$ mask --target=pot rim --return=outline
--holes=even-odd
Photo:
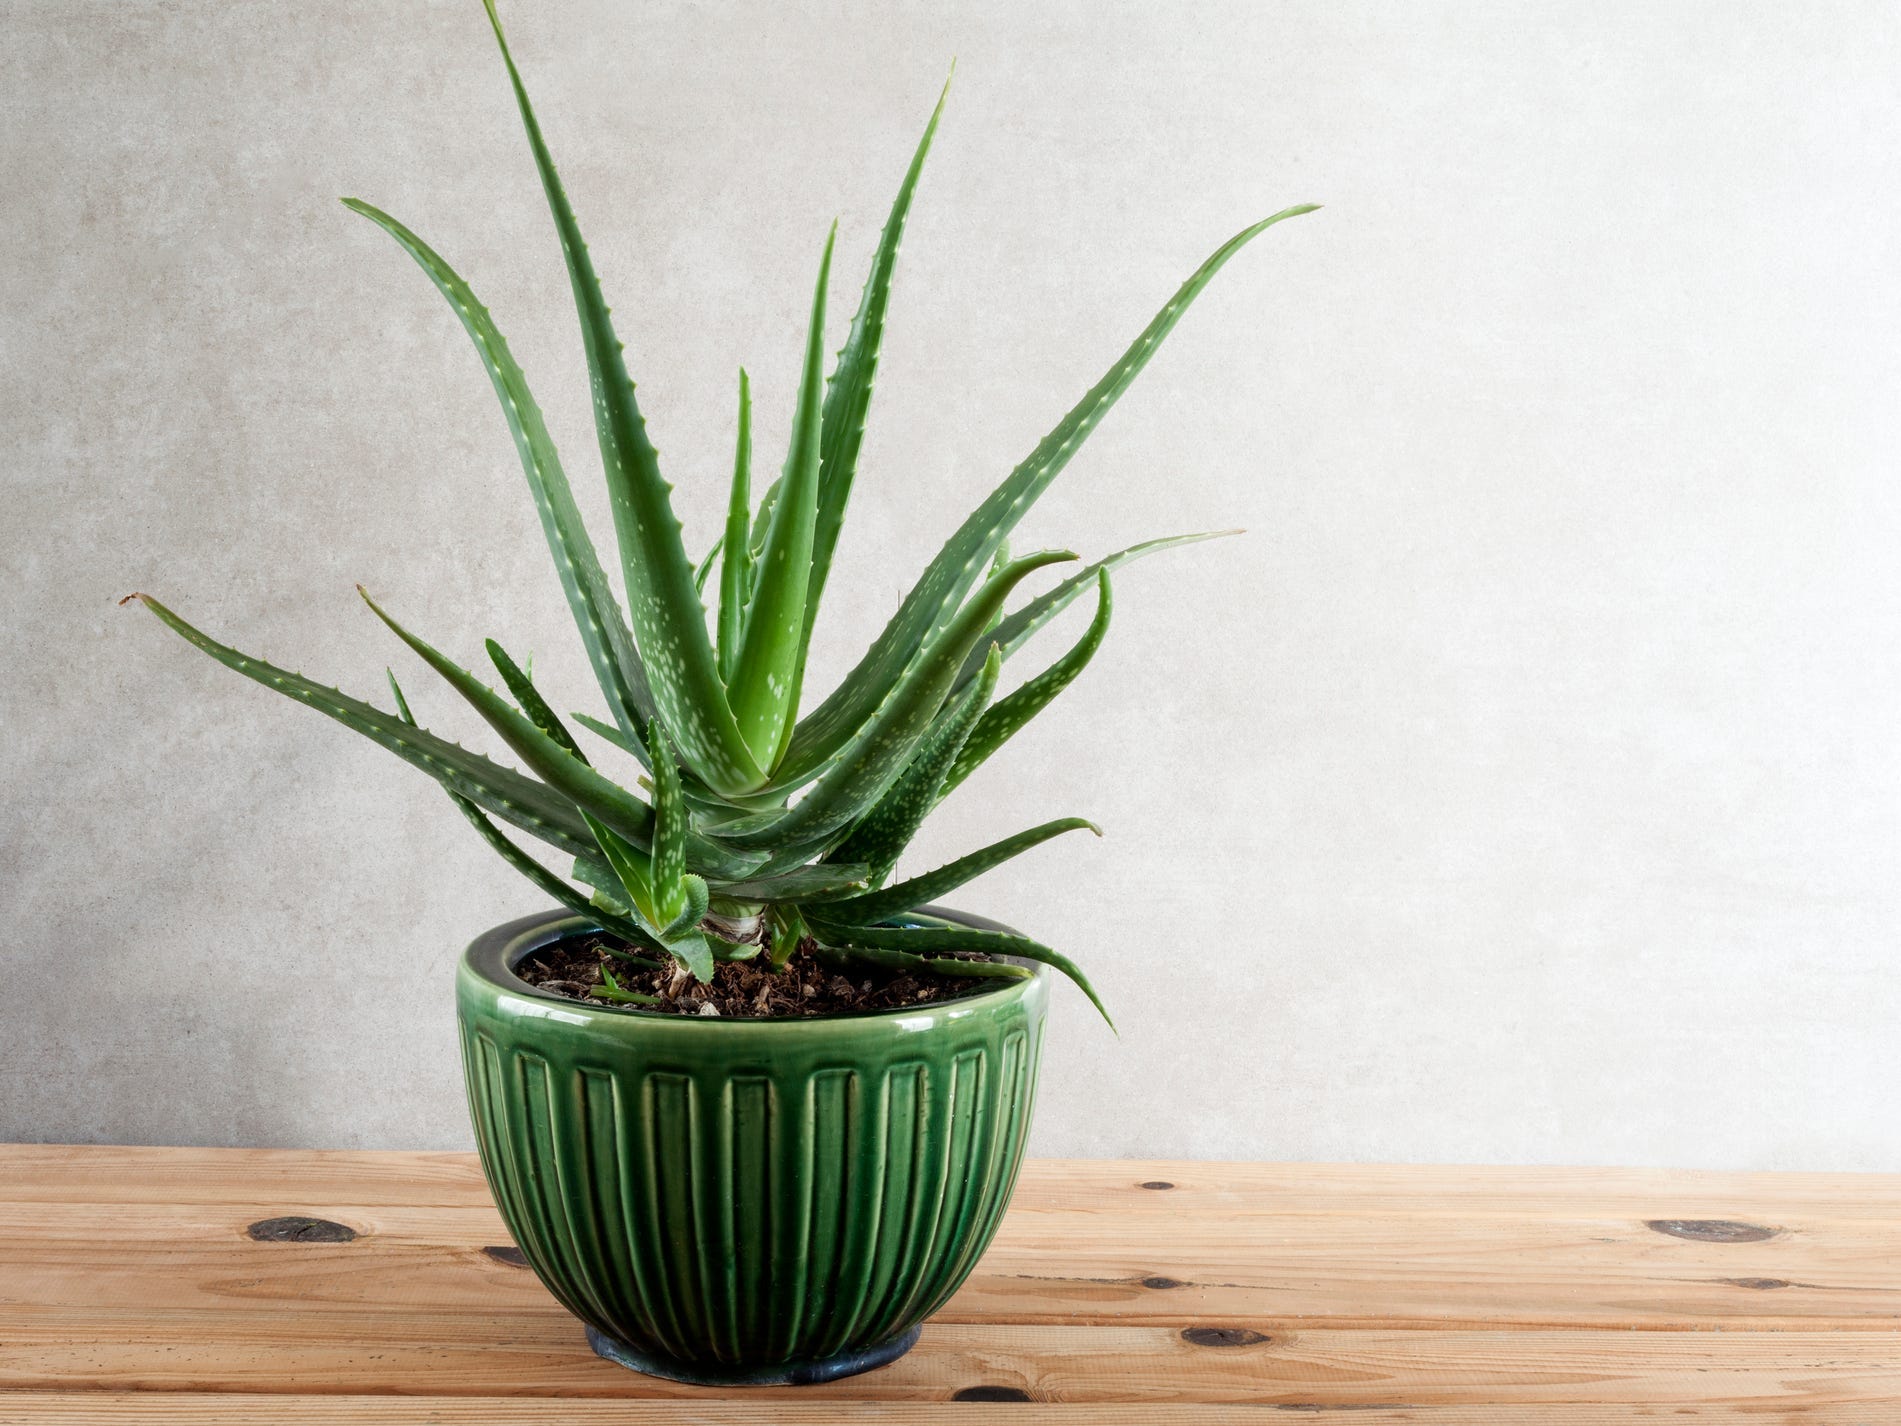
[[[1053,972],[1046,964],[1008,956],[999,959],[1031,969],[1032,976],[951,1000],[865,1011],[849,1011],[800,1016],[692,1016],[631,1006],[587,1002],[541,990],[516,974],[515,967],[530,954],[581,930],[602,930],[589,916],[561,908],[550,909],[489,928],[472,941],[459,959],[460,970],[497,989],[577,1014],[612,1018],[607,1022],[633,1020],[705,1027],[795,1027],[827,1022],[859,1022],[942,1013],[961,1015],[998,1006],[1049,980]],[[954,921],[972,929],[1017,933],[1002,923],[942,906],[919,906],[914,914]]]

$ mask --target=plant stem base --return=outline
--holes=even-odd
[[[772,1366],[723,1368],[710,1364],[685,1362],[636,1350],[588,1325],[586,1331],[589,1344],[599,1356],[643,1374],[688,1384],[710,1386],[761,1385],[812,1385],[851,1376],[886,1365],[908,1352],[919,1339],[921,1328],[914,1327],[887,1342],[814,1361],[784,1363]]]

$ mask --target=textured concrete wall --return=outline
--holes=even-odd
[[[1036,1147],[1044,1153],[1901,1168],[1895,1027],[1901,1002],[1901,679],[1897,14],[1892,4],[861,3],[590,3],[511,7],[519,50],[629,342],[650,417],[695,543],[714,532],[738,364],[752,368],[765,464],[783,448],[804,305],[825,225],[841,217],[841,323],[898,175],[953,54],[959,78],[908,237],[864,472],[820,634],[818,687],[848,664],[949,528],[1039,437],[1210,248],[1254,216],[1302,199],[1329,206],[1268,236],[1231,266],[1022,533],[1095,553],[1156,533],[1242,524],[1248,536],[1130,570],[1109,645],[1064,701],[955,797],[919,847],[920,864],[1063,812],[1098,818],[1108,839],[1059,841],[968,890],[963,902],[1063,943],[1091,968],[1124,1025],[1117,1041],[1063,991]],[[0,406],[8,449],[1,529],[0,1138],[330,1145],[466,1145],[448,991],[453,957],[472,933],[539,902],[474,839],[432,785],[336,727],[215,667],[116,596],[146,588],[241,645],[370,695],[395,660],[436,725],[475,731],[354,600],[357,579],[454,651],[501,633],[576,707],[588,683],[504,428],[466,337],[408,259],[333,197],[362,194],[414,225],[472,279],[523,357],[605,539],[582,376],[559,259],[477,4],[5,1],[0,66]]]

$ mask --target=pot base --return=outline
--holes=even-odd
[[[762,1385],[812,1385],[851,1376],[886,1365],[907,1353],[920,1337],[921,1327],[915,1327],[884,1343],[845,1352],[822,1360],[787,1363],[763,1367],[722,1367],[716,1364],[691,1363],[642,1352],[589,1326],[585,1329],[589,1344],[599,1356],[640,1373],[682,1383],[707,1386]]]

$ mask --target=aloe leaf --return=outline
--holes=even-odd
[[[404,642],[452,686],[486,720],[522,760],[580,808],[637,843],[649,841],[653,834],[653,811],[646,804],[583,763],[478,678],[398,623],[359,586],[359,593],[371,610]]]
[[[670,946],[682,938],[699,932],[699,924],[707,914],[710,903],[710,892],[704,879],[688,872],[681,877],[678,908],[673,917],[662,929],[661,939]]]
[[[762,498],[758,510],[754,516],[749,546],[755,564],[764,547],[766,538],[777,502],[783,477],[775,477]]]
[[[569,715],[574,721],[624,752],[638,757],[644,768],[648,754],[643,734],[640,740],[629,738],[621,729],[577,710]]]
[[[719,882],[715,888],[719,896],[737,901],[791,904],[829,895],[857,894],[866,888],[871,869],[861,864],[829,862],[792,868],[774,875],[760,875],[732,882]]]
[[[757,959],[763,948],[759,942],[734,942],[704,929],[701,934],[708,946],[714,960],[724,962],[743,962]]]
[[[722,551],[716,630],[717,663],[722,679],[730,684],[742,641],[745,608],[751,592],[753,560],[749,537],[751,513],[751,401],[748,375],[742,367],[739,376],[739,407],[734,465],[726,525],[715,551]]]
[[[939,802],[1075,680],[1100,647],[1109,628],[1113,604],[1108,570],[1098,571],[1099,592],[1098,607],[1092,622],[1078,642],[1045,670],[1033,677],[987,711],[958,751],[935,797]]]
[[[712,570],[719,561],[724,545],[724,537],[715,541],[713,546],[694,570],[693,581],[696,594],[704,601],[704,591]]]
[[[734,847],[783,847],[794,842],[820,839],[862,815],[888,787],[934,719],[969,647],[978,640],[1003,601],[1024,577],[1050,564],[1075,558],[1068,552],[1044,552],[1020,558],[991,578],[929,647],[808,792],[792,808],[722,825],[720,838]]]
[[[811,909],[811,914],[832,924],[863,925],[881,921],[922,906],[1026,851],[1064,833],[1085,828],[1100,837],[1100,829],[1083,818],[1056,819],[986,846],[932,871],[893,886],[845,900],[831,901]]]
[[[895,970],[928,972],[957,977],[1021,980],[1030,978],[1034,973],[1027,968],[1004,962],[927,955],[886,946],[873,947],[848,938],[835,944],[826,940],[820,932],[820,958],[848,963],[855,960]]]
[[[142,593],[131,595],[188,642],[226,667],[331,717],[499,817],[571,855],[590,849],[592,840],[572,803],[551,787],[331,688],[215,641],[153,597]]]
[[[496,324],[461,277],[435,251],[401,223],[366,202],[344,198],[345,205],[382,227],[406,250],[450,302],[475,345],[503,407],[568,603],[593,669],[613,717],[630,735],[638,736],[653,713],[653,696],[640,657],[586,530],[552,440],[523,373]]]
[[[998,645],[1006,660],[1086,592],[1098,587],[1100,575],[1162,550],[1243,534],[1239,529],[1178,535],[1145,541],[1097,560],[1000,620],[988,637]],[[985,649],[982,645],[967,657],[958,681],[958,687],[977,675],[981,668]]]
[[[591,814],[585,814],[599,850],[626,900],[633,910],[647,924],[649,936],[657,933],[662,923],[655,904],[651,854]],[[581,864],[577,858],[577,870]]]
[[[617,1003],[624,1003],[644,1005],[659,1005],[665,1002],[659,997],[627,991],[618,982],[604,964],[601,969],[604,984],[590,989],[589,995]]]
[[[825,243],[813,303],[789,451],[764,547],[754,568],[743,637],[727,688],[733,715],[759,766],[770,772],[791,733],[805,661],[805,616],[819,488],[825,307],[836,224]]]
[[[592,385],[598,437],[620,544],[631,618],[639,647],[647,661],[654,701],[687,763],[713,788],[725,794],[750,791],[766,780],[730,711],[667,484],[662,477],[593,265],[505,39],[493,0],[484,0],[508,73],[526,133],[563,250],[578,311]]]
[[[573,878],[593,888],[597,895],[605,894],[615,902],[617,908],[624,910],[626,906],[624,887],[616,874],[602,861],[594,855],[575,857],[571,872]]]
[[[1215,274],[1249,241],[1276,223],[1314,210],[1316,204],[1291,207],[1243,230],[1214,252],[1182,286],[1110,370],[969,517],[940,550],[871,647],[833,693],[799,723],[774,780],[782,784],[813,773],[853,736],[913,661],[920,646],[969,591],[989,557],[1141,371],[1159,345]]]
[[[469,799],[453,791],[448,791],[449,798],[484,839],[505,861],[539,889],[564,906],[588,916],[599,928],[633,944],[656,950],[661,949],[640,927],[624,918],[608,913],[543,866],[513,842]],[[392,669],[386,675],[400,718],[412,728],[419,727]]]
[[[774,970],[782,970],[808,934],[808,929],[800,912],[794,907],[774,907],[770,936],[771,942],[768,960]]]
[[[963,691],[935,721],[902,772],[845,840],[827,856],[842,862],[861,862],[870,867],[874,884],[882,883],[930,810],[941,799],[943,783],[993,694],[1001,668],[1001,655],[993,644],[978,679]]]
[[[693,929],[666,940],[667,950],[701,983],[711,982],[716,967],[713,952],[704,933],[697,929]]]
[[[586,755],[534,686],[530,675],[517,665],[496,640],[485,640],[486,651],[520,709],[545,733],[573,756],[584,763],[588,762]]]
[[[814,933],[823,943],[843,943],[854,948],[906,951],[919,955],[935,951],[986,952],[994,956],[1013,956],[1050,965],[1075,982],[1113,1030],[1115,1024],[1085,974],[1067,956],[1041,943],[1019,935],[957,927],[904,927],[842,926],[808,914]],[[951,973],[944,964],[930,967],[942,973]]]
[[[672,926],[686,904],[686,844],[688,817],[674,752],[658,719],[649,726],[649,749],[653,788],[655,821],[652,845],[652,890],[657,927]],[[700,915],[705,909],[703,895]]]
[[[808,646],[844,519],[857,468],[879,357],[893,275],[910,206],[951,86],[947,80],[887,216],[847,339],[840,351],[825,393],[819,496],[812,551],[810,585],[805,608],[804,641]]]

